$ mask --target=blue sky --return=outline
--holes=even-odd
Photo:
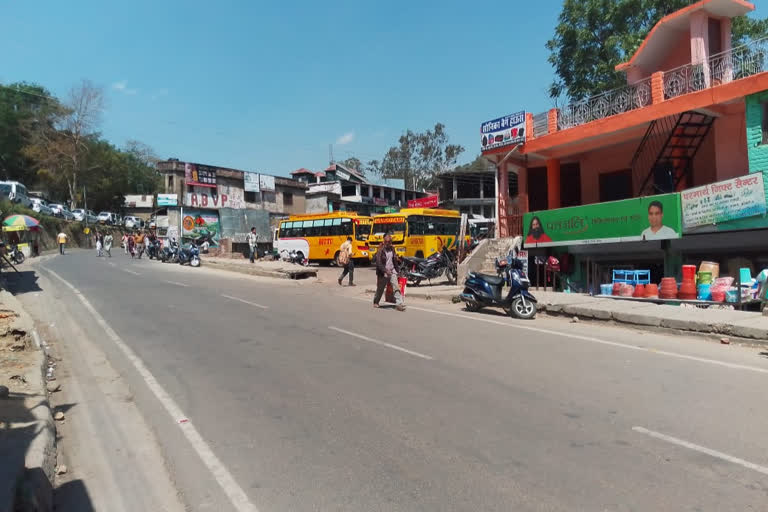
[[[60,97],[83,77],[106,88],[108,104],[102,128],[103,135],[118,146],[133,138],[151,145],[160,156],[284,175],[302,166],[318,171],[328,164],[328,145],[332,143],[337,161],[353,155],[364,161],[380,158],[406,129],[422,130],[444,122],[452,141],[466,147],[464,162],[478,155],[480,122],[524,109],[538,114],[552,106],[545,90],[553,75],[544,45],[552,33],[561,4],[558,0],[491,2],[300,2],[166,0],[122,2],[79,0],[75,2],[0,0],[3,29],[0,34],[0,84],[24,80],[41,84]]]

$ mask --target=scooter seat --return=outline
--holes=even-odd
[[[499,285],[504,283],[504,278],[499,276],[492,275],[486,274],[476,274],[476,276],[480,278],[489,284],[494,285]]]
[[[404,257],[403,260],[406,261],[414,263],[422,263],[426,261],[426,259],[425,258],[413,257]]]

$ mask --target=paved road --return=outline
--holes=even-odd
[[[98,259],[90,252],[76,252],[41,263],[40,287],[55,296],[123,376],[160,445],[170,476],[191,510],[314,510],[385,511],[764,510],[768,502],[767,359],[756,350],[677,337],[542,318],[522,323],[500,315],[464,313],[454,305],[411,304],[407,313],[373,309],[367,300],[344,295],[339,287],[270,280],[124,258]]]

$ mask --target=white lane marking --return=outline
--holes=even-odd
[[[189,285],[187,284],[182,283],[174,281],[163,281],[166,283],[182,287],[189,287]]]
[[[220,295],[226,298],[244,303],[259,308],[264,309],[268,309],[268,307],[263,305],[259,304],[249,301],[236,297],[224,294]]]
[[[123,271],[137,276],[138,276],[142,275],[139,273],[128,269],[122,268]]]
[[[329,326],[329,329],[366,341],[383,346],[406,353],[413,356],[428,360],[433,360],[433,357],[414,351],[405,348],[400,346],[388,343],[346,330],[331,326]]]
[[[143,379],[149,388],[170,416],[173,422],[177,424],[198,455],[231,502],[236,512],[258,512],[257,508],[252,503],[229,471],[215,454],[182,410],[160,384],[148,369],[143,362],[109,325],[79,290],[52,270],[44,269],[68,287],[77,297],[108,336],[123,353]]]
[[[763,466],[708,448],[687,441],[650,430],[636,425],[632,430],[669,443],[683,447],[718,458],[737,465],[768,475],[768,467]]]
[[[547,334],[564,337],[632,350],[650,353],[688,360],[740,370],[745,370],[759,373],[768,374],[768,369],[764,368],[727,362],[661,350],[605,340],[593,337],[522,325],[518,323],[503,322],[477,316],[435,310],[408,305],[408,309],[471,320]],[[370,300],[356,297],[350,297],[356,300],[370,302]]]

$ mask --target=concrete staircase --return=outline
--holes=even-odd
[[[509,237],[510,238],[490,239],[483,240],[475,249],[458,267],[458,286],[462,287],[467,275],[470,271],[495,274],[495,258],[501,259],[505,257],[514,244],[515,238]]]

